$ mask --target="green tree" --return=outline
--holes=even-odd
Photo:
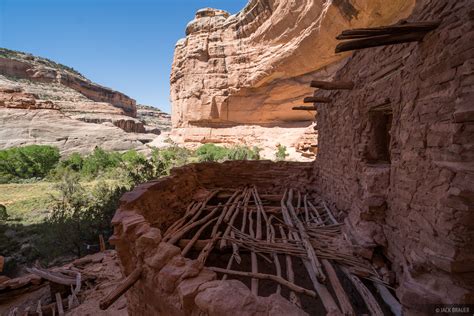
[[[286,146],[278,145],[277,148],[277,150],[275,154],[275,157],[277,161],[284,161],[288,155]]]

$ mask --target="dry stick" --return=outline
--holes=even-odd
[[[251,267],[252,273],[258,273],[258,263],[257,256],[254,250],[252,250],[251,253]],[[258,296],[258,283],[259,283],[257,278],[252,278],[251,281],[251,292],[256,296]],[[253,223],[252,215],[251,211],[248,215],[249,223],[249,233],[252,238],[255,238],[255,232],[254,234]]]
[[[240,191],[236,191],[229,199],[226,203],[218,219],[211,232],[211,239],[216,234],[219,228],[219,227],[226,216],[229,206],[232,202],[234,198],[238,195]]]
[[[180,239],[188,232],[194,228],[202,224],[207,222],[210,218],[211,219],[221,206],[221,204],[219,204],[216,208],[204,217],[198,221],[192,222],[175,233],[168,241],[168,243],[173,244],[174,244]]]
[[[266,236],[267,242],[275,243],[275,231],[270,219],[268,217],[265,212],[262,201],[261,200],[256,187],[254,187],[254,197],[256,201],[258,209],[259,207],[264,218],[266,225]],[[276,251],[272,252],[273,261],[275,265],[276,273],[278,277],[281,277],[281,267],[278,255]],[[281,286],[277,284],[277,288],[276,293],[279,294],[281,293]]]
[[[64,316],[64,311],[62,301],[61,295],[59,292],[55,294],[56,302],[58,311],[58,315],[62,316],[63,314]]]
[[[247,188],[244,188],[242,195],[244,202],[244,213],[242,217],[241,231],[243,232],[245,231],[246,223],[247,209],[248,205],[248,201],[250,197],[249,192]],[[241,258],[239,254],[239,249],[236,243],[232,242],[233,253],[229,259],[227,266],[227,269],[230,269],[232,265],[234,260],[239,264],[240,264],[241,260]],[[240,212],[239,213],[240,207],[240,200],[234,215],[231,220],[232,223],[234,222],[235,218]],[[235,234],[232,230],[230,233],[232,238],[235,239]],[[224,274],[222,278],[222,280],[226,280],[228,275]],[[231,222],[230,224],[229,222],[228,227],[232,227],[232,226]],[[225,235],[227,232],[227,228],[226,230]]]
[[[192,249],[194,245],[199,238],[203,231],[211,224],[218,219],[216,218],[214,218],[200,228],[193,237],[186,245],[182,251],[181,254],[182,256],[186,256],[190,249]]]
[[[62,277],[45,270],[40,269],[36,268],[26,268],[26,270],[30,273],[40,276],[42,278],[52,282],[55,283],[63,285],[75,285],[76,283],[76,279],[68,277]]]
[[[304,203],[305,215],[305,219],[306,223],[309,223],[310,221],[308,207],[307,199],[307,195],[305,193],[304,199]]]
[[[402,307],[400,303],[398,301],[383,284],[381,284],[378,282],[373,282],[383,300],[389,307],[395,316],[401,316],[402,314]]]
[[[292,220],[292,227],[295,223],[299,232],[301,240],[305,248],[308,253],[308,258],[311,265],[312,265],[317,277],[321,281],[319,282],[324,282],[326,278],[323,273],[321,264],[316,256],[315,251],[313,247],[310,242],[309,237],[306,232],[304,226],[297,216],[296,212],[292,204],[293,196],[293,191],[291,188],[288,195],[287,204],[288,208],[286,209],[290,212],[288,217]]]
[[[287,278],[290,282],[294,283],[294,273],[293,269],[291,256],[285,253],[286,265],[287,274]],[[290,291],[289,300],[295,305],[299,307],[301,307],[301,302],[298,296],[292,291]],[[280,225],[279,227],[280,233],[284,243],[288,243],[287,238],[284,230],[282,226]]]
[[[272,280],[281,284],[287,287],[291,290],[295,292],[307,295],[316,299],[317,295],[314,291],[306,289],[275,275],[260,273],[247,272],[224,269],[216,267],[208,267],[208,269],[215,272],[236,275],[241,276],[245,276],[258,279],[263,279]]]
[[[137,266],[133,271],[116,289],[111,292],[104,298],[100,302],[99,306],[101,310],[105,310],[111,305],[129,289],[140,279],[143,270],[141,266]]]
[[[231,231],[230,227],[234,222],[236,218],[239,213],[239,211],[241,203],[240,199],[243,198],[245,199],[247,193],[247,188],[244,188],[241,195],[233,202],[237,202],[237,204],[233,204],[230,208],[224,219],[224,222],[228,223],[228,226],[227,226],[223,235],[223,238],[221,239],[219,248],[221,249],[225,248],[227,243],[226,239],[225,239],[230,232]],[[230,224],[229,222],[230,219]]]
[[[221,232],[217,232],[212,238],[209,242],[203,249],[199,255],[197,261],[199,262],[199,266],[201,270],[202,269],[210,253],[214,247],[215,243],[220,236],[221,234]]]
[[[342,285],[339,280],[335,271],[331,263],[327,259],[323,259],[321,264],[323,264],[335,294],[339,302],[339,307],[340,305],[343,315],[356,315],[354,310],[346,293]]]
[[[207,204],[214,196],[218,194],[219,190],[214,190],[207,196],[204,202],[199,203],[194,207],[193,212],[189,215],[193,217],[191,218],[186,226],[191,224],[197,220],[200,216],[205,208]],[[182,225],[183,225],[185,221],[186,216],[184,219],[180,220],[180,224],[175,227],[165,239],[164,237],[164,241],[168,241],[178,232],[182,229]]]
[[[38,303],[36,309],[36,313],[39,315],[37,316],[42,316],[43,313],[42,310],[41,300],[38,300]]]
[[[178,225],[182,225],[182,224],[190,215],[194,209],[194,206],[199,203],[194,202],[196,201],[191,201],[189,204],[183,217],[173,223],[165,232],[163,236],[168,236],[170,232],[172,232]]]
[[[309,201],[308,200],[308,204],[315,214],[317,219],[318,224],[324,225],[324,222],[319,213],[313,204]]]
[[[330,209],[329,209],[324,201],[322,201],[322,203],[330,219],[333,224],[338,224],[338,221],[336,219],[333,215]]]
[[[347,268],[341,266],[342,270],[351,281],[365,302],[370,314],[373,315],[384,315],[383,312],[380,307],[376,300],[370,291],[362,282],[358,277],[351,274]]]
[[[328,314],[333,313],[341,313],[337,305],[328,290],[327,287],[320,283],[317,278],[315,268],[311,262],[307,260],[303,260],[303,262],[312,282],[314,287],[316,291],[320,297],[323,304]],[[285,204],[285,200],[283,198],[281,202],[282,207],[282,211],[286,223],[290,228],[294,228],[293,222],[289,214],[289,212]],[[296,240],[300,241],[301,239],[297,233],[294,232],[289,234],[289,236],[293,235]],[[288,200],[291,205],[292,196],[292,192],[291,188],[288,192]],[[309,245],[313,252],[314,254],[314,250],[311,245]],[[306,250],[308,250],[308,244],[305,245]]]

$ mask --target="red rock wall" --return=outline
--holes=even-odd
[[[210,270],[198,268],[197,261],[182,257],[180,248],[161,240],[162,233],[172,223],[183,215],[186,208],[193,196],[201,194],[203,190],[208,190],[219,187],[235,188],[248,184],[255,184],[262,192],[275,193],[291,185],[301,188],[308,187],[312,169],[311,164],[283,162],[275,163],[268,161],[241,161],[221,163],[206,163],[190,165],[174,170],[171,176],[140,185],[122,197],[120,206],[113,219],[114,234],[109,241],[116,246],[123,272],[128,276],[141,261],[143,265],[143,276],[127,293],[129,315],[232,315],[237,311],[242,315],[257,315],[263,313],[270,315],[306,315],[303,311],[297,308],[277,293],[265,298],[253,296],[250,291],[242,282],[236,280],[216,281],[216,274]]]
[[[421,304],[474,302],[473,274],[474,270],[474,166],[473,162],[474,126],[474,2],[470,0],[451,1],[419,1],[409,21],[441,20],[441,26],[429,33],[421,43],[410,43],[358,51],[336,75],[337,80],[352,80],[356,84],[353,91],[320,92],[316,95],[329,96],[334,102],[318,107],[319,154],[315,167],[316,189],[346,215],[347,228],[361,244],[371,247],[381,246],[392,263],[400,286],[396,292],[404,305],[416,308]],[[370,161],[374,151],[373,138],[376,120],[371,119],[370,110],[387,104],[391,107],[393,118],[390,133],[390,164],[374,164]]]

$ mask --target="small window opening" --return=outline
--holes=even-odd
[[[366,158],[369,163],[380,164],[389,164],[391,155],[390,153],[391,131],[393,115],[390,105],[374,109],[369,112],[370,129],[368,149],[366,153]]]

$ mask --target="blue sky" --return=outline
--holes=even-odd
[[[185,26],[194,16],[197,9],[205,7],[212,7],[226,10],[234,14],[245,6],[248,0],[0,0],[0,47],[23,51],[48,58],[74,68],[93,81],[125,93],[140,103],[156,106],[166,111],[170,111],[169,94],[169,78],[175,42],[184,36]]]

